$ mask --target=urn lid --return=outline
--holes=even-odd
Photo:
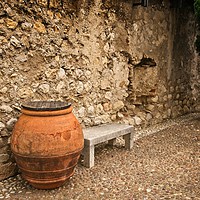
[[[31,102],[27,102],[23,104],[22,103],[22,108],[27,109],[25,110],[38,111],[54,111],[66,109],[70,107],[71,105],[71,103],[59,101],[29,101]]]

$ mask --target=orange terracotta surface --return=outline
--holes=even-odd
[[[74,169],[78,161],[81,151],[83,148],[84,140],[81,126],[72,112],[72,107],[67,108],[67,109],[55,111],[34,111],[22,109],[22,113],[14,128],[11,140],[11,148],[18,166],[22,172],[22,176],[32,185],[37,188],[44,189],[50,189],[61,186],[74,172]]]

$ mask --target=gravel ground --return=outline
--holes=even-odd
[[[86,200],[133,200],[176,199],[185,200],[189,199],[196,200],[200,199],[200,114],[193,114],[163,123],[137,133],[142,137],[138,137],[132,150],[127,152],[124,148],[122,139],[118,139],[115,147],[109,147],[106,143],[98,146],[96,149],[95,162],[95,166],[90,169],[83,167],[81,158],[76,170],[74,176],[60,188],[52,190],[38,190],[33,188],[24,181],[19,175],[0,182],[0,199],[47,199]]]

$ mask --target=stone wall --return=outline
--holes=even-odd
[[[21,103],[28,100],[62,100],[72,102],[75,114],[83,126],[94,126],[102,123],[119,122],[131,124],[138,128],[157,123],[169,118],[195,111],[199,109],[199,85],[198,81],[199,71],[197,56],[194,52],[195,28],[194,14],[190,8],[174,9],[170,8],[169,1],[153,0],[148,7],[133,6],[133,0],[77,0],[73,1],[63,0],[28,0],[7,0],[0,3],[0,83],[0,180],[15,173],[15,165],[11,156],[9,144],[11,132],[19,114]]]

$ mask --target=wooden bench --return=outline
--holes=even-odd
[[[130,150],[132,148],[133,144],[133,126],[123,124],[111,123],[113,124],[109,124],[91,127],[89,128],[83,129],[84,139],[84,149],[83,151],[84,161],[83,165],[90,168],[94,166],[94,146],[97,144],[108,141],[110,143],[109,144],[113,145],[113,143],[117,137],[122,136],[124,136],[123,137],[125,141],[125,148]]]

